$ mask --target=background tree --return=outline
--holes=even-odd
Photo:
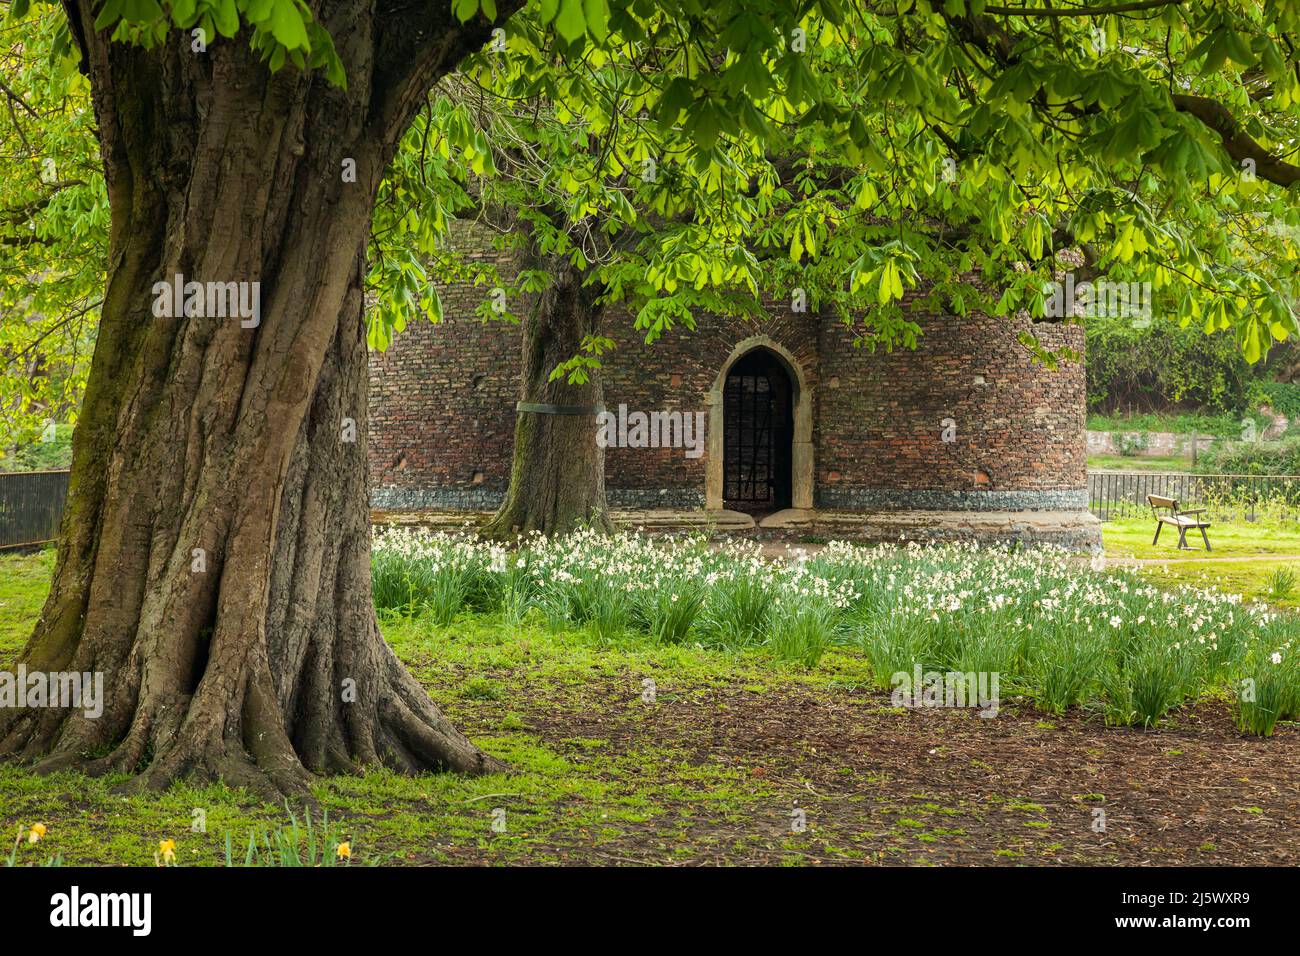
[[[379,221],[392,215],[403,227],[381,231],[395,243],[376,258],[416,274],[432,261],[441,281],[478,281],[484,288],[483,317],[507,318],[505,293],[523,304],[521,400],[533,407],[587,408],[585,414],[518,414],[510,489],[487,533],[507,538],[526,531],[563,532],[582,522],[608,529],[602,451],[596,441],[595,409],[603,402],[599,355],[614,344],[602,331],[602,317],[610,303],[625,303],[635,311],[637,324],[651,340],[679,321],[693,328],[695,310],[753,315],[759,312],[754,258],[747,248],[746,227],[755,214],[747,183],[763,152],[758,136],[709,143],[707,152],[676,123],[658,124],[649,117],[646,106],[664,95],[672,77],[699,72],[698,51],[680,46],[672,20],[661,18],[635,40],[585,58],[558,80],[559,53],[528,16],[511,23],[509,43],[488,51],[440,84],[413,136],[437,129],[420,151],[406,149],[380,202]],[[458,255],[457,235],[445,235],[448,209],[494,234],[520,265],[516,276]],[[403,322],[410,309],[382,307],[371,312],[375,340],[386,343],[389,325]],[[405,229],[423,234],[416,243],[405,241]],[[429,300],[430,315],[440,314],[440,306]]]
[[[59,445],[77,414],[88,371],[103,290],[108,230],[108,207],[89,99],[89,87],[72,60],[60,54],[58,43],[68,39],[57,18],[0,21],[0,162],[7,173],[0,183],[0,410],[0,460],[15,445],[44,445],[33,458],[49,462],[48,446]]]

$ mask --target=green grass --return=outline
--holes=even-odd
[[[1239,594],[1248,600],[1264,601],[1282,608],[1300,608],[1300,593],[1294,592],[1285,597],[1276,596],[1272,591],[1270,578],[1280,569],[1285,570],[1295,566],[1295,561],[1262,558],[1256,561],[1241,562],[1214,561],[1179,563],[1172,563],[1148,569],[1154,581],[1166,587],[1185,585],[1198,588],[1215,587],[1230,593]]]
[[[1178,536],[1176,530],[1166,526],[1162,531],[1159,543],[1152,545],[1156,522],[1149,516],[1128,518],[1103,523],[1102,527],[1104,547],[1108,555],[1123,557],[1152,558],[1223,557],[1245,556],[1262,557],[1273,555],[1300,555],[1300,524],[1252,523],[1212,524],[1208,531],[1212,550],[1208,555],[1203,551],[1180,551],[1177,547]],[[1189,530],[1186,542],[1193,547],[1204,548],[1199,532]]]
[[[444,628],[427,618],[390,618],[383,624],[386,637],[451,718],[485,750],[509,763],[511,774],[482,777],[442,774],[411,778],[376,769],[361,776],[321,779],[312,792],[330,822],[329,838],[318,843],[315,859],[339,841],[350,842],[353,865],[595,861],[628,833],[667,825],[688,813],[729,818],[765,809],[774,800],[772,785],[725,760],[698,761],[674,745],[661,744],[651,722],[654,711],[641,700],[641,674],[658,674],[665,704],[687,687],[693,695],[715,687],[777,688],[794,685],[860,684],[865,678],[862,662],[828,654],[817,674],[691,647],[652,646],[626,639],[595,643],[586,634],[552,631],[536,621],[515,630],[498,620],[471,614]],[[266,865],[287,856],[311,857],[305,845],[285,849],[289,812],[303,809],[270,806],[240,791],[180,784],[161,795],[123,799],[110,792],[124,777],[93,779],[71,773],[37,778],[19,767],[0,765],[0,820],[9,831],[41,821],[49,828],[44,841],[17,847],[17,863],[41,862],[56,852],[65,864],[152,865],[161,840],[175,840],[178,865],[225,865],[228,853],[242,866],[251,834],[257,841],[256,863]],[[627,754],[613,754],[598,723],[590,733],[545,742],[534,717],[515,712],[523,701],[537,714],[599,714],[647,728]],[[206,832],[192,832],[196,808],[204,811]],[[493,831],[493,810],[504,810],[505,832]],[[611,700],[609,686],[626,686],[626,692]],[[497,693],[478,692],[489,683]]]
[[[707,803],[725,813],[761,796],[765,789],[725,766],[684,766],[680,755],[648,746],[631,759],[577,758],[537,744],[528,734],[476,735],[476,742],[511,765],[510,776],[471,777],[447,774],[409,778],[377,770],[358,777],[335,777],[315,785],[313,794],[330,818],[332,842],[349,841],[355,863],[446,863],[465,858],[486,862],[559,862],[565,855],[556,844],[573,840],[600,845],[604,829],[645,822],[685,795],[704,789]],[[110,792],[116,778],[93,780],[69,773],[36,779],[20,768],[0,767],[0,815],[8,824],[45,822],[48,834],[38,845],[17,848],[18,864],[41,861],[56,851],[66,864],[105,863],[151,866],[162,840],[175,840],[177,862],[183,865],[224,865],[229,844],[236,862],[242,862],[251,834],[261,844],[286,822],[290,809],[271,806],[222,787],[195,789],[180,784],[163,795],[135,798],[128,803]],[[204,810],[207,833],[193,832],[194,809]],[[493,810],[505,810],[505,832],[493,831]]]
[[[0,666],[5,666],[21,649],[29,636],[43,604],[53,569],[55,552],[51,549],[28,555],[0,555]]]
[[[701,762],[675,745],[661,745],[650,723],[654,710],[642,701],[643,675],[657,675],[662,702],[715,687],[740,687],[762,693],[789,686],[859,686],[870,680],[864,661],[831,650],[815,672],[755,654],[731,654],[678,643],[651,644],[630,634],[595,640],[587,630],[551,629],[536,617],[516,627],[495,616],[462,614],[445,627],[429,616],[386,615],[382,624],[385,636],[450,717],[487,751],[511,765],[509,776],[433,775],[411,778],[376,769],[362,776],[321,779],[312,792],[330,823],[329,839],[318,842],[316,860],[339,841],[350,841],[353,865],[404,863],[598,862],[627,833],[672,823],[692,814],[729,819],[768,808],[774,799],[771,784],[724,760]],[[111,791],[124,777],[90,778],[68,772],[39,778],[20,767],[0,765],[0,864],[19,829],[40,822],[48,827],[45,838],[32,846],[24,839],[14,851],[16,864],[44,864],[55,855],[65,864],[153,865],[161,842],[174,839],[177,865],[201,865],[243,864],[251,835],[257,840],[256,862],[264,864],[295,854],[308,859],[302,808],[275,807],[241,791],[179,784],[165,793],[124,800]],[[0,557],[0,602],[6,602],[4,654],[16,653],[30,631],[48,586],[51,556]],[[648,728],[626,754],[613,755],[600,731],[549,742],[535,725],[537,714],[610,714]],[[493,810],[505,810],[505,832],[493,831]],[[289,812],[297,813],[301,845],[293,841]],[[202,810],[207,832],[193,832],[196,810]],[[613,700],[607,691],[611,685],[626,688]],[[518,713],[523,701],[533,713]]]
[[[1107,555],[1114,557],[1133,557],[1150,560],[1168,559],[1171,563],[1152,568],[1153,580],[1165,587],[1187,586],[1201,588],[1214,587],[1252,601],[1265,601],[1281,608],[1300,608],[1300,586],[1289,593],[1277,587],[1279,576],[1283,578],[1299,564],[1294,558],[1281,559],[1276,555],[1300,555],[1300,526],[1260,523],[1215,525],[1209,529],[1212,551],[1179,551],[1176,547],[1177,535],[1164,528],[1159,545],[1151,546],[1155,523],[1149,518],[1108,522],[1103,525],[1103,540]],[[1199,548],[1200,540],[1189,533],[1188,541]],[[1220,559],[1244,557],[1253,559],[1226,561]]]
[[[1088,468],[1092,470],[1176,472],[1187,472],[1192,470],[1190,459],[1184,456],[1126,456],[1110,454],[1100,454],[1088,456]]]

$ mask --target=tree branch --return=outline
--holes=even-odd
[[[393,145],[425,101],[428,92],[437,80],[454,69],[464,58],[482,47],[495,29],[503,24],[523,6],[524,0],[500,0],[496,19],[490,22],[480,13],[466,23],[461,23],[446,0],[380,0],[376,9],[374,25],[375,51],[368,124],[382,141]]]
[[[1177,111],[1193,116],[1220,136],[1226,151],[1239,166],[1246,159],[1254,161],[1256,176],[1284,187],[1300,181],[1300,167],[1284,161],[1270,153],[1243,131],[1229,110],[1222,104],[1206,97],[1187,94],[1173,94],[1172,99]]]
[[[1229,110],[1219,102],[1206,97],[1189,94],[1172,94],[1172,101],[1176,110],[1194,117],[1219,135],[1229,156],[1239,164],[1246,159],[1254,160],[1256,176],[1266,181],[1285,187],[1300,181],[1300,168],[1271,154],[1243,131]],[[982,51],[1004,69],[1021,61],[1014,53],[1015,38],[987,16],[947,17],[951,28],[959,38]],[[1097,112],[1094,107],[1077,112],[1081,115]],[[1039,106],[1046,110],[1046,105],[1039,98]]]

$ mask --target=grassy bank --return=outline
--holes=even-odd
[[[1267,557],[1271,555],[1300,555],[1300,523],[1264,522],[1213,523],[1208,530],[1212,551],[1207,555],[1203,550],[1179,551],[1177,530],[1166,526],[1161,532],[1159,543],[1153,544],[1155,521],[1149,513],[1138,517],[1113,520],[1103,524],[1103,539],[1107,554],[1118,557],[1174,559],[1192,557]],[[1187,541],[1190,546],[1200,549],[1203,545],[1199,532],[1189,531]]]

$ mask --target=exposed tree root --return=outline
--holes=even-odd
[[[310,788],[321,778],[309,769],[291,741],[268,673],[246,679],[243,707],[217,709],[218,719],[206,719],[202,697],[138,703],[131,720],[109,752],[96,755],[76,743],[86,738],[77,731],[88,720],[78,711],[35,709],[6,711],[0,724],[0,760],[27,763],[39,774],[73,771],[91,776],[130,775],[113,792],[130,795],[162,792],[180,779],[199,785],[221,783],[275,803],[290,802],[316,805]],[[377,656],[384,679],[379,690],[350,702],[335,694],[332,701],[318,701],[313,710],[320,715],[333,707],[329,719],[336,728],[346,728],[345,735],[317,756],[317,769],[323,773],[360,773],[369,767],[384,766],[407,775],[446,770],[475,774],[508,773],[507,765],[480,750],[445,719],[422,688],[384,644]],[[158,720],[161,711],[183,715],[183,719]]]

